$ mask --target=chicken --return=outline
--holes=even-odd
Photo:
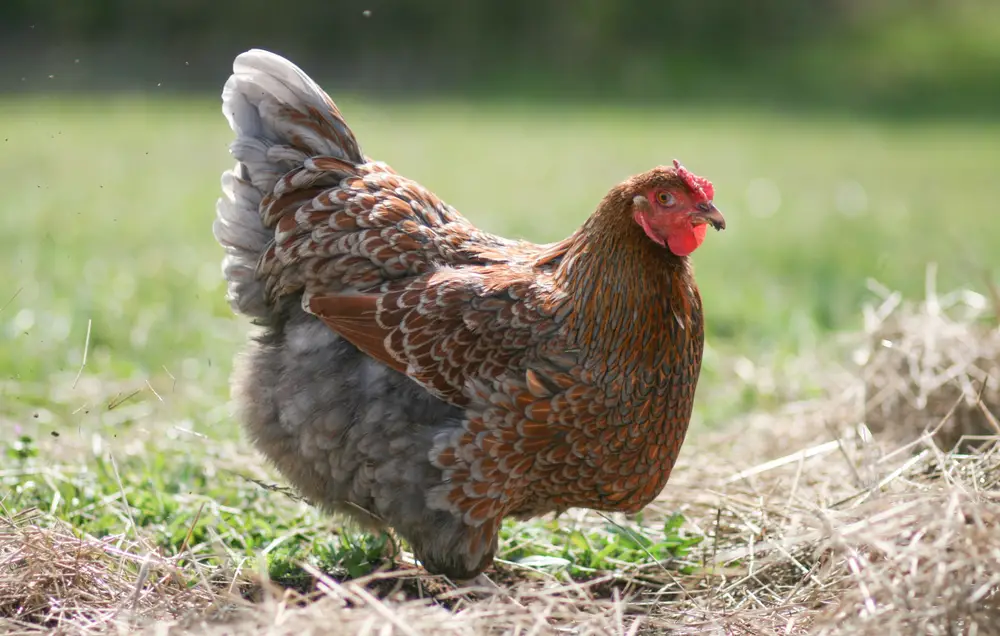
[[[713,185],[677,163],[634,176],[611,189],[584,224],[565,240],[546,246],[507,239],[482,231],[424,187],[365,155],[335,104],[302,70],[275,54],[254,49],[238,56],[223,92],[223,111],[237,137],[231,147],[237,166],[224,174],[213,234],[226,251],[223,268],[232,307],[262,327],[233,371],[233,397],[246,430],[258,449],[311,501],[374,528],[390,527],[407,540],[426,570],[460,580],[473,578],[493,562],[501,521],[509,516],[522,519],[575,507],[634,513],[649,504],[666,484],[687,431],[701,363],[704,335],[702,304],[688,257],[704,240],[708,224],[723,230],[726,221],[712,202]]]

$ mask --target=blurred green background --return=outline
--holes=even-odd
[[[0,7],[0,51],[4,52],[3,85],[39,89],[215,90],[233,54],[252,45],[273,49],[292,57],[340,92],[352,88],[409,98],[415,94],[469,96],[513,102],[528,98],[620,100],[643,100],[656,105],[684,103],[727,107],[735,100],[780,107],[846,108],[909,115],[956,113],[995,116],[1000,99],[1000,5],[992,0],[703,0],[631,0],[514,0],[487,2],[404,0],[301,0],[289,8],[269,0],[91,0],[6,0]]]
[[[3,427],[75,422],[81,406],[131,395],[170,419],[190,418],[192,428],[231,425],[224,406],[230,362],[247,328],[227,307],[211,225],[231,134],[219,109],[219,94],[235,55],[250,47],[265,47],[290,57],[321,83],[340,105],[368,153],[425,184],[486,229],[543,242],[562,238],[582,221],[612,184],[675,157],[713,181],[730,229],[711,236],[694,258],[708,313],[709,347],[697,417],[711,423],[802,389],[793,373],[779,383],[748,379],[743,358],[767,365],[822,348],[834,332],[858,329],[869,277],[912,295],[922,292],[927,262],[940,263],[940,285],[980,288],[1000,269],[1000,4],[992,0],[731,0],[685,1],[554,0],[471,2],[301,0],[297,2],[160,0],[6,0],[0,7],[0,418]],[[85,378],[97,379],[86,396],[77,378],[91,325]],[[183,399],[161,401],[166,388],[188,387]]]

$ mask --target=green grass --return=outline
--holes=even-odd
[[[188,547],[199,561],[251,565],[265,557],[273,574],[293,580],[300,558],[355,576],[391,553],[383,539],[344,532],[310,508],[245,479],[272,479],[241,437],[226,404],[230,362],[247,329],[226,306],[211,225],[220,172],[231,164],[225,149],[231,135],[215,101],[11,99],[0,103],[0,448],[0,501],[9,514],[34,506],[84,533],[103,536],[141,532],[169,555]],[[730,229],[711,236],[694,258],[708,313],[709,343],[696,425],[721,426],[735,412],[769,403],[735,378],[728,364],[733,355],[770,360],[820,347],[832,331],[856,329],[868,276],[904,291],[919,294],[927,261],[941,263],[941,286],[975,283],[1000,267],[999,126],[952,123],[897,125],[830,119],[785,118],[757,113],[495,107],[434,103],[384,105],[346,99],[341,105],[368,154],[423,182],[482,226],[507,235],[546,241],[563,237],[586,217],[607,188],[628,175],[677,158],[713,180]],[[698,542],[677,520],[651,519],[626,531],[543,522],[506,525],[503,558],[543,557],[577,575],[671,555],[682,561]],[[89,330],[86,366],[80,371]]]

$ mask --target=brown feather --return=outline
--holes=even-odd
[[[350,295],[315,297],[310,298],[310,311],[319,317],[329,327],[369,355],[396,370],[405,373],[406,365],[395,357],[385,346],[385,339],[393,330],[381,327],[373,320],[378,296],[354,294]]]

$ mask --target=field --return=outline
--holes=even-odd
[[[367,152],[424,183],[487,229],[540,241],[560,239],[582,221],[611,184],[674,157],[713,180],[730,228],[709,238],[694,258],[709,320],[709,341],[695,421],[675,476],[658,502],[637,518],[604,518],[592,512],[505,526],[496,581],[504,591],[461,592],[412,568],[385,538],[357,534],[270,485],[281,483],[241,436],[227,405],[229,369],[248,328],[226,306],[211,225],[230,133],[215,101],[125,97],[114,100],[9,99],[0,103],[0,525],[0,631],[90,633],[130,627],[197,633],[286,633],[345,629],[408,633],[467,633],[491,629],[649,633],[670,629],[766,633],[908,631],[926,616],[925,633],[997,633],[1000,541],[983,533],[1000,522],[996,451],[947,453],[920,432],[943,421],[958,397],[975,434],[1000,435],[989,408],[995,392],[995,337],[979,323],[990,314],[989,282],[998,271],[1000,126],[957,122],[906,124],[746,112],[706,112],[485,104],[340,102]],[[879,288],[922,299],[930,261],[939,289],[974,288],[945,319],[931,303],[895,306]],[[881,385],[929,398],[890,402],[874,440],[856,411],[866,391]],[[908,344],[903,361],[879,358],[881,340]],[[951,561],[927,555],[950,545]],[[806,450],[776,467],[764,462]],[[402,596],[436,601],[399,605]]]

